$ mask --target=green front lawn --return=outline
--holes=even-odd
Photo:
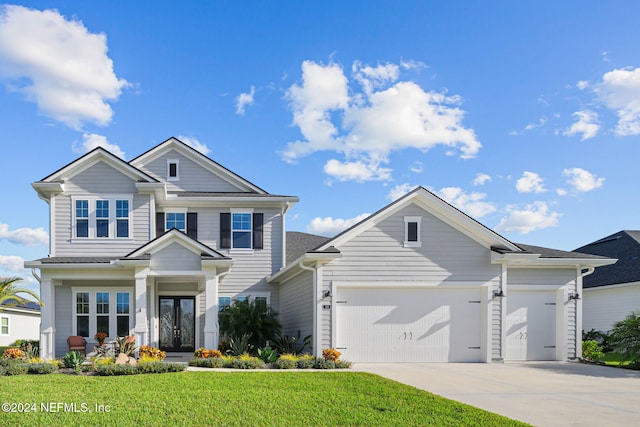
[[[0,377],[0,399],[1,403],[25,404],[36,411],[28,413],[6,413],[6,404],[0,417],[3,426],[46,425],[256,425],[318,425],[335,426],[339,425],[464,426],[499,426],[526,425],[498,415],[447,399],[367,373],[344,372],[184,372],[169,374],[154,374],[118,377],[79,376],[58,374]],[[100,407],[107,408],[109,412],[98,412]],[[45,412],[53,408],[59,412]]]

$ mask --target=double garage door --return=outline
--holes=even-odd
[[[431,287],[393,288],[340,287],[334,300],[336,312],[336,346],[346,360],[359,362],[481,362],[481,305],[480,288],[463,288],[447,289]]]
[[[483,362],[481,347],[483,321],[480,288],[404,287],[339,287],[334,299],[336,330],[336,347],[343,355],[343,359],[358,362]],[[506,308],[505,325],[505,360],[556,360],[556,291],[509,291],[504,303]]]

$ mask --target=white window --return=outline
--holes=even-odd
[[[128,239],[131,235],[131,230],[132,222],[130,219],[130,209],[132,205],[132,196],[89,197],[75,196],[72,199],[73,228],[74,232],[73,239]]]
[[[226,307],[231,305],[236,302],[246,301],[260,303],[258,302],[262,302],[268,306],[270,303],[270,292],[256,292],[251,294],[235,294],[237,295],[224,294],[219,296],[219,311],[221,311]]]
[[[186,233],[186,212],[165,212],[165,231],[172,230],[170,229],[175,228],[181,231]]]
[[[421,247],[422,243],[421,238],[421,221],[422,217],[418,216],[404,216],[405,228],[404,247]]]
[[[167,180],[170,181],[179,181],[179,160],[167,160]]]
[[[252,248],[252,213],[232,213],[232,248]]]
[[[7,317],[0,317],[0,335],[9,335],[9,318]]]
[[[130,335],[133,323],[131,301],[132,290],[127,288],[102,288],[98,289],[82,288],[73,288],[73,318],[72,329],[73,335],[79,335],[92,340],[97,332],[106,332],[111,339],[118,337]]]

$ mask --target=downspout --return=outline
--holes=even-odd
[[[36,273],[36,269],[34,268],[32,268],[31,271],[32,276],[40,283],[41,281],[41,277]]]
[[[287,209],[286,205],[284,206],[283,206],[281,210],[282,241],[282,252],[281,256],[282,256],[281,268],[284,268],[286,265],[286,244],[287,246],[286,237],[286,233],[285,214],[288,209]]]
[[[308,267],[303,264],[303,261],[299,261],[298,265],[301,269],[312,272],[312,277],[313,289],[312,291],[314,296],[313,301],[313,334],[312,338],[313,352],[316,356],[320,353],[318,351],[319,347],[319,337],[317,331],[318,322],[317,295],[318,291],[317,274],[317,267]]]
[[[581,304],[578,299],[574,299],[576,312],[576,320],[575,337],[576,347],[574,355],[575,358],[578,358],[582,356],[582,333],[581,335],[582,327],[582,308]],[[580,274],[578,274],[576,285],[575,294],[578,295],[581,293],[583,294],[583,278],[595,272],[595,267],[589,267],[584,273],[579,269]],[[580,288],[580,293],[578,290],[578,285]],[[578,318],[580,320],[578,323]]]

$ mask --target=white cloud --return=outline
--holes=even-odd
[[[115,155],[120,158],[125,159],[125,154],[118,145],[110,143],[105,136],[96,134],[84,133],[82,137],[83,137],[83,142],[79,145],[76,143],[73,144],[72,149],[74,152],[83,154],[92,150],[98,147],[101,147]]]
[[[248,106],[253,105],[254,101],[255,90],[255,86],[251,86],[250,92],[246,93],[241,93],[236,99],[236,114],[244,116],[245,112],[245,107]]]
[[[580,192],[586,192],[591,191],[602,186],[606,178],[600,178],[586,170],[581,168],[573,168],[571,169],[564,169],[563,174],[568,178],[567,183],[572,186],[575,191]]]
[[[41,11],[20,6],[6,5],[0,7],[0,77],[10,90],[22,93],[31,101],[35,102],[42,113],[78,130],[85,121],[104,126],[111,121],[113,113],[108,101],[116,101],[128,83],[115,75],[112,61],[107,55],[106,35],[92,33],[78,20],[67,20],[56,10]]]
[[[36,228],[21,228],[10,230],[8,224],[0,223],[0,240],[5,240],[11,243],[29,246],[49,246],[49,235],[42,227]]]
[[[537,230],[541,230],[550,227],[554,227],[558,225],[561,214],[551,211],[545,202],[538,201],[521,208],[514,206],[507,206],[508,217],[502,219],[496,228],[497,232],[516,232],[521,234],[525,234]]]
[[[598,122],[598,113],[588,110],[574,112],[572,116],[578,120],[562,134],[564,135],[571,136],[581,134],[581,140],[586,140],[595,137],[600,129],[600,125]]]
[[[618,122],[615,131],[617,135],[622,136],[636,135],[640,134],[640,68],[633,69],[615,69],[604,74],[600,83],[596,86],[595,91],[599,98],[607,108],[614,110],[618,116]]]
[[[420,70],[428,67],[426,64],[420,61],[410,60],[401,60],[400,63],[400,67],[407,70]]]
[[[560,196],[565,196],[569,193],[568,192],[566,189],[562,188],[558,188],[557,190],[556,188],[556,193]]]
[[[363,160],[342,162],[335,159],[330,159],[325,165],[323,169],[326,174],[340,181],[354,181],[358,182],[373,181],[385,181],[391,179],[391,169],[382,167],[379,162],[373,161],[361,161]]]
[[[194,137],[190,137],[182,135],[179,135],[177,138],[181,141],[190,146],[201,153],[205,155],[207,155],[212,151],[205,144],[201,143],[198,139]]]
[[[516,181],[516,188],[518,192],[523,193],[542,193],[547,191],[544,187],[542,178],[538,174],[533,172],[525,171],[522,177]]]
[[[445,92],[426,92],[414,82],[395,81],[399,78],[398,66],[393,64],[380,65],[373,67],[356,62],[354,66],[354,80],[362,85],[364,91],[360,92],[351,87],[342,67],[334,63],[325,66],[311,61],[305,61],[302,65],[302,85],[295,84],[290,87],[286,95],[293,112],[293,124],[299,128],[303,138],[288,144],[282,154],[284,160],[290,162],[318,151],[328,150],[344,154],[346,163],[361,163],[374,165],[388,162],[390,152],[410,148],[426,151],[438,145],[459,149],[461,158],[472,158],[479,150],[481,145],[476,138],[474,131],[461,125],[465,112],[459,108],[461,101],[460,96],[447,96]],[[380,179],[374,173],[371,179]]]
[[[419,161],[415,161],[410,165],[409,170],[414,173],[416,173],[418,174],[423,172],[424,170],[424,166],[423,162]]]
[[[39,284],[32,274],[30,269],[24,269],[24,259],[18,256],[10,256],[0,255],[0,277],[20,277],[22,280],[16,284],[31,290],[39,294]],[[31,299],[31,297],[27,297],[27,299]]]
[[[347,219],[343,219],[328,217],[323,218],[319,217],[313,219],[310,224],[306,228],[307,232],[309,233],[327,236],[333,236],[358,223],[368,217],[371,214],[365,213],[353,218]]]
[[[473,181],[473,185],[476,186],[481,186],[488,182],[490,182],[492,179],[490,175],[482,173],[478,173],[474,179]]]
[[[408,183],[404,183],[394,186],[389,192],[386,197],[389,200],[394,201],[400,198],[406,194],[410,192],[418,186]]]
[[[496,211],[495,206],[491,203],[484,201],[486,198],[486,194],[477,192],[467,193],[459,187],[445,187],[435,192],[437,195],[452,205],[471,216],[475,218],[479,218],[494,212]]]
[[[582,80],[577,82],[576,86],[579,90],[583,90],[589,87],[590,86],[589,82],[585,80]]]

